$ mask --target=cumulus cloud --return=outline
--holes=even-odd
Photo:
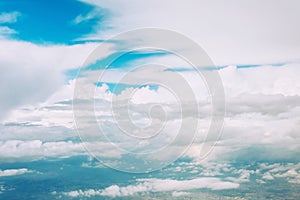
[[[227,105],[227,117],[223,136],[216,146],[214,154],[210,155],[210,159],[217,159],[222,154],[223,159],[233,159],[250,158],[255,149],[262,152],[261,159],[276,159],[288,156],[294,158],[296,153],[290,154],[291,151],[297,152],[300,148],[298,144],[299,138],[297,134],[298,127],[300,85],[297,75],[300,69],[298,63],[290,63],[280,66],[265,65],[254,67],[247,67],[242,69],[235,66],[229,66],[219,70],[225,90]],[[8,141],[26,140],[22,134],[17,135],[18,130],[9,136],[8,131],[12,131],[25,124],[26,132],[30,132],[29,126],[38,126],[42,132],[55,130],[46,128],[53,127],[60,128],[69,131],[74,127],[71,103],[75,81],[65,82],[64,70],[76,68],[96,46],[96,44],[86,44],[67,46],[41,46],[25,42],[3,40],[1,46],[7,50],[0,51],[0,64],[3,71],[0,76],[0,106],[3,116],[10,111],[10,116],[6,116],[3,134],[1,138]],[[177,73],[186,79],[188,83],[196,93],[201,113],[196,112],[192,105],[183,96],[188,113],[187,117],[200,119],[201,123],[200,132],[205,132],[210,115],[209,95],[205,88],[205,84],[193,70],[176,70],[177,65],[174,71],[160,71],[150,70],[146,71],[145,76],[139,76],[139,73],[120,70],[107,70],[103,85],[97,88],[96,99],[97,121],[105,125],[110,137],[115,141],[125,140],[124,145],[131,149],[146,149],[148,142],[135,143],[129,146],[130,140],[126,140],[127,136],[120,136],[119,132],[112,128],[113,117],[110,108],[111,99],[117,97],[120,101],[129,94],[134,93],[131,100],[134,105],[130,107],[130,113],[136,124],[144,126],[153,120],[161,120],[160,115],[148,116],[144,108],[149,108],[156,103],[160,104],[168,113],[169,120],[163,135],[157,139],[163,145],[172,140],[176,135],[176,131],[180,123],[180,108],[174,103],[175,97],[166,89],[159,87],[155,91],[149,87],[135,88],[131,87],[124,90],[119,94],[114,94],[108,91],[108,87],[105,83],[112,83],[133,84],[132,80],[121,80],[123,74],[131,73],[133,77],[142,80],[152,76],[158,81]],[[186,154],[195,158],[199,153],[198,145],[203,145],[203,134],[195,142],[195,147]],[[69,137],[75,138],[76,136],[69,134],[59,136],[63,131],[55,135],[60,141]],[[271,153],[284,141],[283,150],[276,155]],[[41,142],[53,142],[54,138],[35,138]],[[120,114],[127,112],[128,107],[119,107]],[[34,140],[33,130],[30,135],[30,141]],[[88,88],[96,86],[91,84],[85,86]],[[185,134],[190,134],[191,130],[187,129]],[[85,81],[81,76],[77,81]],[[157,146],[147,146],[154,150]],[[107,46],[107,53],[112,52]],[[86,130],[90,131],[89,123]],[[81,110],[85,109],[83,102]],[[20,109],[15,109],[20,106],[24,106]],[[93,77],[95,71],[90,73]],[[14,59],[17,54],[19,59]],[[259,144],[260,148],[254,146]]]
[[[226,108],[227,112],[222,137],[217,143],[212,153],[208,156],[208,160],[256,160],[298,159],[297,153],[300,149],[298,132],[299,128],[297,122],[299,118],[299,82],[297,78],[299,64],[287,64],[280,67],[268,66],[261,66],[254,68],[246,68],[242,69],[232,66],[219,70],[224,84],[227,104]],[[135,88],[128,88],[119,94],[113,94],[108,90],[108,86],[104,83],[101,87],[97,87],[95,99],[96,116],[110,139],[130,151],[147,152],[169,143],[176,135],[180,122],[180,108],[174,102],[174,96],[162,87],[152,91],[149,87]],[[17,139],[22,140],[26,139],[25,134],[30,133],[30,137],[34,140],[34,129],[44,133],[48,130],[53,132],[53,137],[39,135],[39,141],[55,141],[55,137],[60,140],[77,137],[71,130],[74,126],[71,102],[75,81],[71,79],[69,83],[53,94],[47,101],[42,104],[38,110],[34,107],[25,107],[26,109],[15,110],[5,121],[8,126],[3,127],[3,134],[0,138],[12,140]],[[148,117],[146,108],[150,108],[155,102],[163,107],[168,115],[168,121],[162,134],[158,136],[154,146],[146,142],[134,141],[115,127],[115,123],[110,105],[113,98],[125,96],[134,92],[129,110],[127,106],[117,108],[120,113],[128,112],[132,120],[139,126],[147,126],[152,119],[160,119],[155,115]],[[190,109],[188,117],[195,117],[199,119],[199,131],[194,143],[186,155],[197,160],[204,145],[206,131],[209,127],[210,102],[204,99],[203,97],[198,99],[200,113],[196,112],[191,104],[185,107]],[[192,87],[196,87],[197,77],[190,71],[181,71],[189,80]],[[94,133],[89,123],[89,116],[84,116],[86,120],[86,131]],[[106,80],[115,83],[119,82],[114,76],[108,76]],[[85,100],[82,100],[81,111],[86,111]],[[161,72],[157,78],[164,78],[168,73]],[[156,159],[163,159],[170,154],[165,153]],[[8,133],[14,129],[14,123],[20,131],[14,130],[14,134]],[[31,125],[38,125],[38,127],[25,127]],[[67,130],[71,133],[61,135]],[[188,128],[184,134],[190,134]],[[85,87],[96,87],[91,84]],[[262,82],[263,77],[269,77]],[[113,74],[118,73],[113,70]],[[120,140],[125,143],[120,144]]]
[[[287,163],[281,164],[283,163],[279,163],[269,164],[263,163],[260,165],[260,169],[262,173],[262,179],[264,179],[266,181],[271,181],[275,179],[284,179],[288,182],[294,184],[300,184],[300,163]]]
[[[299,163],[270,163],[264,162],[260,163],[242,164],[239,162],[229,162],[217,161],[204,164],[191,161],[187,162],[181,161],[173,164],[168,167],[161,170],[156,173],[156,178],[141,178],[135,179],[135,184],[123,185],[119,185],[115,184],[103,189],[98,189],[76,190],[62,193],[64,195],[80,198],[97,196],[116,197],[132,196],[145,197],[150,197],[147,195],[153,195],[157,197],[160,195],[164,195],[176,197],[185,196],[190,198],[196,195],[201,195],[201,189],[222,190],[231,189],[232,195],[236,194],[233,189],[238,189],[238,196],[247,191],[252,187],[252,184],[259,184],[266,189],[273,188],[273,184],[280,184],[281,189],[293,187],[298,188],[299,180],[300,167]],[[174,178],[179,176],[183,178],[179,180]],[[158,178],[161,177],[174,177],[172,178]],[[193,174],[193,170],[198,172]],[[61,193],[57,193],[54,195],[60,195]],[[258,196],[265,195],[260,193]],[[247,196],[242,194],[243,198]]]
[[[7,112],[17,107],[25,104],[29,104],[31,105],[45,101],[48,98],[56,91],[63,86],[66,79],[64,75],[65,70],[79,67],[89,54],[96,44],[89,43],[85,44],[69,46],[41,46],[26,42],[6,40],[0,40],[0,98],[1,119],[3,118]]]

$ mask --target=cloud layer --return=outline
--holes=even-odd
[[[227,181],[223,181],[217,178],[208,178],[202,177],[204,178],[200,178],[188,180],[182,180],[160,179],[141,179],[136,181],[139,182],[135,185],[130,185],[123,187],[117,185],[113,185],[106,188],[102,190],[93,190],[93,189],[82,191],[82,190],[67,192],[63,194],[72,197],[84,197],[99,196],[118,197],[131,196],[149,192],[160,192],[181,191],[185,191],[205,188],[214,190],[218,190],[235,189],[239,187],[239,184]]]

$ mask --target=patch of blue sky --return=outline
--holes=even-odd
[[[220,70],[226,68],[231,65],[224,65],[222,66],[208,66],[196,68],[191,68],[193,67],[188,68],[184,67],[172,68],[167,69],[167,71],[181,72],[194,71],[197,69],[198,70],[208,70],[206,71]],[[277,67],[282,67],[289,63],[273,63],[271,64],[263,64],[245,65],[236,65],[237,70],[238,69],[253,68],[266,66]]]
[[[252,68],[259,67],[262,65],[237,65],[236,67],[237,69],[248,68]]]
[[[103,84],[106,84],[108,87],[108,91],[114,94],[118,95],[122,93],[122,91],[123,91],[129,88],[137,89],[140,88],[144,88],[148,87],[150,91],[151,90],[157,91],[159,87],[158,85],[151,84],[135,85],[120,83],[109,83],[99,82],[94,84],[99,87],[103,86]]]
[[[79,68],[80,67],[64,71],[64,75],[66,76],[66,82],[70,80],[76,79],[80,74],[80,70],[85,71],[93,71],[105,69],[108,70],[112,69],[116,69],[126,71],[128,71],[137,66],[148,63],[151,63],[151,59],[157,57],[166,56],[170,54],[168,52],[158,51],[148,51],[150,52],[142,51],[133,51],[127,53],[121,52],[117,52],[103,59],[98,60],[97,62],[81,69]],[[172,68],[172,66],[165,71],[182,72],[195,71],[197,68],[189,67],[176,67]],[[220,70],[229,66],[227,65],[221,66],[212,66],[200,67],[196,70],[206,70],[210,71],[215,70]],[[254,65],[236,65],[236,68],[239,69],[254,68],[259,67],[266,66],[266,64],[262,65],[256,64]],[[268,66],[277,67],[282,67],[288,63],[273,63],[271,64],[267,64]],[[156,90],[158,88],[153,86],[152,89]],[[111,88],[115,88],[113,85]],[[128,88],[125,85],[124,88]],[[114,83],[110,83],[111,85]]]
[[[190,71],[203,70],[211,71],[215,70],[219,70],[228,67],[226,66],[207,66],[203,67],[182,67],[170,68],[165,71],[180,72],[186,72]]]
[[[16,23],[9,24],[9,28],[14,30],[18,33],[11,36],[14,39],[32,42],[39,44],[67,44],[78,43],[77,39],[82,37],[94,31],[94,27],[110,15],[107,10],[99,8],[95,11],[93,6],[79,1],[69,0],[53,0],[49,2],[48,0],[28,0],[24,1],[20,0],[14,0],[12,1],[2,1],[0,4],[0,12],[11,12],[16,11],[22,14],[21,15]],[[87,17],[85,21],[83,16],[87,16],[91,12],[97,12],[91,17]],[[79,16],[82,16],[80,21],[77,24],[74,20]]]
[[[149,59],[151,58],[164,56],[169,54],[167,52],[159,51],[150,51],[152,52],[146,51],[133,51],[131,52],[118,52],[114,53],[107,57],[99,60],[93,64],[86,67],[82,70],[91,70],[110,69],[114,69],[118,68],[119,69],[123,68],[122,69],[135,67],[136,62],[141,61],[139,64],[142,64],[144,61],[146,65],[146,60],[144,59]]]
[[[103,59],[99,60],[93,64],[81,69],[78,68],[65,71],[64,75],[65,74],[67,81],[77,78],[80,74],[79,70],[86,71],[94,71],[104,69],[108,70],[111,69],[118,69],[127,71],[136,66],[137,62],[140,64],[147,63],[145,59],[150,59],[156,57],[164,56],[168,54],[167,52],[159,51],[133,51],[128,53],[118,52],[113,54]],[[157,90],[159,86],[150,84],[140,85],[133,85],[118,83],[105,83],[109,86],[109,91],[115,94],[120,94],[124,90],[128,88],[134,88],[149,87],[150,90]],[[94,84],[100,88],[103,84],[103,82],[99,82]]]
[[[269,64],[262,64],[246,65],[239,65],[235,66],[239,69],[248,68],[253,68],[265,66],[280,67],[284,66],[285,65],[290,63],[271,63]]]
[[[80,68],[76,68],[67,70],[64,71],[65,80],[66,84],[69,80],[72,80],[78,78],[79,74]]]
[[[103,59],[101,59],[90,65],[86,67],[80,69],[80,67],[64,71],[64,75],[66,76],[66,81],[71,80],[72,80],[78,77],[80,71],[93,71],[105,69],[109,70],[110,69],[130,70],[131,68],[136,66],[137,62],[139,62],[139,64],[144,63],[142,62],[146,63],[146,59],[151,59],[151,58],[164,56],[168,54],[167,52],[157,51],[134,51],[126,53],[121,52],[117,52]]]

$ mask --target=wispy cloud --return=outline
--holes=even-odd
[[[21,13],[16,11],[12,11],[14,12],[8,12],[0,13],[0,24],[9,23],[15,23],[19,20],[18,19],[21,15]]]
[[[86,22],[90,20],[99,18],[100,16],[100,11],[97,9],[95,9],[90,12],[84,15],[82,14],[78,15],[72,22],[74,24],[78,24]]]
[[[6,35],[16,34],[17,32],[13,29],[10,28],[6,26],[0,26],[0,36],[3,35],[5,36]]]
[[[11,35],[16,34],[17,34],[17,31],[7,26],[7,24],[9,24],[16,23],[18,19],[21,15],[21,13],[16,11],[12,12],[8,12],[0,13],[0,39],[3,38],[9,38]]]

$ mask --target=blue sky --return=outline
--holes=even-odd
[[[1,5],[0,11],[8,13],[11,12],[19,12],[20,14],[16,23],[8,24],[10,28],[14,29],[17,33],[11,36],[15,39],[28,41],[40,44],[71,44],[76,42],[76,40],[93,31],[95,25],[101,24],[102,21],[109,16],[109,11],[104,9],[98,8],[96,14],[90,18],[82,21],[76,21],[76,17],[80,16],[84,17],[96,9],[96,8],[88,4],[77,1],[67,0],[62,1],[58,0],[51,1],[51,3],[45,0],[37,1],[31,0],[33,1],[16,1],[2,2]]]
[[[184,2],[164,1],[125,1],[81,0],[27,1],[0,1],[0,199],[139,199],[144,198],[171,199],[238,199],[284,199],[298,199],[300,186],[300,117],[300,56],[299,1],[253,1],[249,2],[197,1]],[[170,41],[148,35],[134,34],[116,39],[112,38],[124,32],[145,27],[152,27],[170,30],[185,36],[198,44],[214,64],[193,67],[185,60],[173,53],[202,57],[177,40],[169,43],[170,49],[180,46],[173,51],[152,49],[148,46],[143,49],[125,50],[138,44]],[[209,91],[208,84],[217,83],[204,80],[204,75],[220,78],[225,99],[224,103],[226,110],[222,131],[211,141],[205,139],[210,127],[212,113],[222,111],[222,99],[214,100],[219,90]],[[203,159],[200,151],[212,149]],[[195,121],[198,126],[194,129]]]

